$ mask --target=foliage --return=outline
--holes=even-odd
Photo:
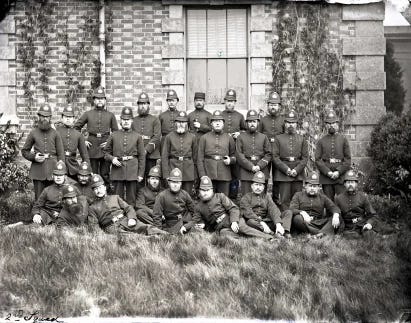
[[[366,189],[375,194],[392,194],[399,195],[406,197],[410,194],[411,182],[411,150],[409,149],[411,140],[411,111],[405,115],[399,116],[389,113],[381,118],[371,134],[371,140],[368,152],[373,161],[374,168],[369,177],[366,184]]]
[[[34,194],[32,190],[23,190],[19,191],[10,191],[0,196],[0,223],[15,223],[21,221],[27,223],[32,222],[31,210],[34,202]]]
[[[303,4],[292,4],[283,2],[279,7],[277,28],[279,37],[273,47],[273,89],[282,95],[282,104],[286,110],[296,110],[302,123],[302,133],[306,135],[309,143],[311,162],[308,166],[312,168],[312,163],[314,159],[315,145],[323,132],[323,118],[326,112],[331,109],[335,110],[340,119],[342,129],[353,111],[352,97],[353,93],[343,90],[343,68],[342,57],[330,48],[328,23],[330,19],[327,6],[323,5]]]
[[[402,76],[403,73],[399,64],[394,58],[394,47],[391,41],[387,39],[386,48],[386,54],[384,58],[384,66],[386,74],[386,88],[384,98],[384,102],[387,112],[392,112],[399,115],[402,113],[404,107],[405,95],[405,90],[403,85]]]
[[[9,125],[7,125],[5,129],[0,130],[0,194],[10,190],[15,189],[22,189],[26,188],[29,182],[28,173],[28,168],[24,165],[20,165],[16,163],[16,159],[18,152],[18,143],[22,137],[16,139],[10,136],[7,132]]]

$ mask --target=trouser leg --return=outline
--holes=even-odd
[[[243,196],[248,193],[251,192],[251,187],[252,181],[246,181],[242,180],[241,183],[241,190],[242,196]]]
[[[302,215],[298,214],[296,215],[294,215],[292,219],[292,226],[295,231],[302,233],[308,233],[309,231],[303,218]]]
[[[333,201],[334,201],[335,192],[334,185],[335,184],[323,184],[322,187],[322,189],[325,195]]]
[[[44,189],[46,187],[52,184],[52,181],[43,180],[45,181],[37,180],[33,180],[34,191],[35,195],[35,199],[36,201]]]
[[[151,214],[146,210],[141,209],[136,211],[136,215],[137,219],[138,219],[142,222],[146,224],[150,224],[151,225],[153,224],[153,220]]]
[[[329,221],[326,222],[319,231],[319,233],[323,233],[329,235],[333,235],[335,234],[335,230],[333,226],[332,225],[332,218],[330,218]]]
[[[280,210],[283,211],[288,209],[290,201],[291,201],[291,182],[277,182],[278,184],[279,198]]]
[[[263,231],[263,227],[260,222],[260,221],[253,219],[248,219],[246,222],[247,225],[251,227],[260,231]]]
[[[240,238],[240,237],[237,233],[233,232],[230,228],[224,228],[219,231],[219,235],[223,237],[233,238],[236,239]]]
[[[182,189],[184,190],[191,195],[192,195],[192,191],[194,183],[193,181],[183,181],[182,184]]]
[[[126,201],[129,205],[134,206],[136,201],[137,189],[137,181],[127,181],[125,182],[126,190]]]
[[[110,167],[111,163],[105,160],[103,159],[105,158],[101,158],[100,161],[100,174],[103,179],[107,185],[110,181],[109,175],[110,173]]]
[[[90,158],[90,164],[92,171],[94,174],[98,174],[100,175],[99,159],[94,158]]]
[[[290,233],[291,232],[291,228],[293,221],[293,214],[291,210],[287,210],[282,213],[282,225],[285,231],[286,232]]]
[[[113,181],[114,193],[114,194],[119,196],[123,199],[125,199],[124,194],[124,182],[122,181]]]
[[[227,196],[229,196],[230,188],[230,182],[228,181],[218,181],[214,180],[213,182],[213,186],[216,193],[222,193],[226,195]]]
[[[247,236],[256,237],[266,239],[272,239],[272,236],[268,234],[262,232],[256,229],[251,227],[246,224],[244,219],[242,218],[240,218],[239,223],[239,232]]]

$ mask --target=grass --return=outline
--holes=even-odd
[[[41,312],[65,317],[89,315],[114,316],[189,317],[197,316],[231,318],[255,318],[264,319],[356,321],[383,319],[392,320],[398,319],[402,309],[411,307],[410,281],[411,277],[411,241],[409,232],[385,237],[373,236],[358,240],[336,238],[308,241],[304,237],[273,243],[255,239],[245,239],[233,240],[205,233],[198,233],[185,236],[147,237],[132,234],[124,239],[100,233],[92,235],[82,228],[59,233],[52,228],[23,226],[10,229],[0,228],[0,313],[6,313],[12,309],[22,309],[27,312],[37,309]]]

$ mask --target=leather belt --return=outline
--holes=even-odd
[[[288,156],[290,157],[281,157],[280,159],[284,161],[294,162],[294,161],[298,160],[298,158],[293,156]]]
[[[225,218],[227,215],[228,214],[223,213],[225,214],[223,214],[216,219],[216,223],[218,224],[222,222]]]
[[[57,156],[49,153],[43,153],[45,154],[41,154],[43,155],[45,159],[47,159],[52,158]]]
[[[132,159],[136,156],[123,156],[118,158],[123,161],[127,161]]]
[[[332,164],[337,163],[339,163],[343,160],[334,158],[330,158],[328,159],[323,159],[323,161],[324,161],[328,162],[327,161]]]
[[[76,153],[74,152],[65,151],[65,156],[70,157],[76,156]]]
[[[351,220],[354,225],[356,223],[364,220],[363,217],[358,217],[354,218]]]
[[[189,156],[170,156],[171,159],[176,159],[180,161],[186,160],[190,160],[193,158]]]
[[[252,155],[250,156],[246,156],[246,158],[251,160],[252,161],[256,161],[261,159],[261,158],[260,156]]]
[[[109,135],[110,133],[111,132],[99,133],[93,133],[89,132],[89,135],[96,136],[94,137],[100,138],[106,135]]]
[[[221,160],[225,157],[218,155],[214,155],[212,156],[206,156],[205,159],[210,159],[218,161],[219,160]]]

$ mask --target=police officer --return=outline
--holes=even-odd
[[[292,224],[294,230],[298,232],[308,233],[314,236],[314,238],[319,238],[326,234],[334,234],[340,224],[340,209],[324,194],[320,190],[321,188],[318,174],[312,171],[305,180],[304,191],[298,192],[292,198],[289,209],[284,212],[284,219],[292,219]],[[284,227],[288,227],[292,225],[284,221]],[[328,216],[332,213],[332,217]],[[324,212],[325,209],[327,213]]]
[[[89,151],[90,162],[93,173],[101,175],[107,184],[109,180],[110,164],[104,160],[104,149],[107,140],[111,132],[118,130],[118,125],[115,116],[112,112],[105,110],[106,102],[106,97],[104,89],[101,86],[93,91],[94,104],[95,108],[92,110],[86,111],[75,124],[73,127],[80,131],[83,126],[87,124],[88,137],[86,141],[86,144]]]
[[[205,103],[205,93],[201,92],[196,92],[194,98],[195,110],[188,114],[189,126],[190,132],[194,133],[198,137],[210,131],[211,130],[210,125],[210,121],[211,113],[204,109]]]
[[[74,123],[75,119],[73,108],[70,106],[65,106],[62,113],[62,126],[56,128],[57,131],[61,136],[64,148],[65,161],[67,168],[67,175],[75,180],[77,179],[77,174],[79,170],[79,164],[76,158],[77,152],[79,152],[82,160],[84,162],[90,163],[90,161],[87,149],[83,135],[77,130],[73,128]]]
[[[42,192],[39,197],[35,202],[32,209],[33,222],[39,224],[47,225],[55,222],[61,210],[62,206],[62,192],[64,185],[67,185],[68,181],[65,176],[66,172],[66,167],[64,161],[58,161],[55,166],[53,172],[53,179],[54,183],[46,187]]]
[[[277,135],[284,133],[284,118],[282,115],[281,104],[281,100],[280,95],[276,92],[270,92],[267,101],[267,110],[268,114],[263,117],[259,125],[259,131],[264,134],[268,137],[273,150]],[[273,186],[272,190],[274,203],[280,204],[279,195],[279,184],[275,180],[276,167],[273,159],[273,161],[271,165],[273,182]]]
[[[56,224],[57,228],[61,228],[66,226],[70,226],[74,227],[79,226],[86,223],[88,214],[88,204],[87,200],[85,196],[79,195],[79,193],[74,186],[69,184],[62,187],[62,208],[56,220]]]
[[[160,159],[160,150],[161,130],[161,126],[160,122],[158,118],[150,114],[150,103],[149,96],[144,92],[139,95],[137,102],[138,108],[138,115],[133,120],[132,129],[141,135],[143,139],[146,153],[146,157],[145,176],[146,176],[151,168],[156,165],[157,160]]]
[[[230,166],[236,163],[235,152],[235,143],[233,138],[226,133],[223,133],[224,121],[221,111],[216,110],[210,118],[212,131],[205,134],[199,139],[197,164],[199,177],[208,176],[212,181],[215,193],[223,193],[228,196],[229,192],[230,182],[232,178]]]
[[[284,120],[284,126],[286,133],[277,135],[276,139],[273,144],[273,161],[275,166],[273,174],[273,182],[278,186],[279,196],[278,198],[280,207],[283,211],[288,209],[291,199],[295,193],[302,190],[303,184],[304,170],[308,160],[308,145],[304,137],[296,133],[297,123],[297,113],[294,111],[290,111],[286,116]]]
[[[139,190],[137,194],[135,207],[136,211],[136,215],[138,219],[144,223],[153,224],[153,209],[156,198],[161,191],[161,171],[159,166],[155,166],[150,169],[147,180],[147,185]]]
[[[86,162],[82,162],[84,163],[81,163],[79,171],[77,175],[77,181],[74,185],[78,190],[80,192],[80,196],[85,196],[89,204],[90,203],[94,200],[94,193],[90,185],[91,169],[88,163]]]
[[[207,231],[216,232],[221,235],[230,236],[236,238],[240,233],[247,236],[263,238],[271,241],[272,237],[268,234],[259,231],[247,225],[244,220],[240,215],[239,209],[225,194],[219,193],[214,193],[213,186],[211,180],[208,176],[204,176],[200,180],[199,192],[200,202],[196,205],[193,220],[186,224],[180,230],[184,232],[195,226],[206,229]]]
[[[240,132],[246,130],[246,125],[244,117],[241,113],[235,110],[235,106],[237,101],[236,95],[236,91],[232,89],[228,89],[224,98],[225,109],[222,113],[225,121],[224,126],[224,132],[229,134],[235,141],[240,134]],[[232,177],[232,181],[230,183],[230,191],[229,195],[231,199],[236,199],[238,194],[239,180],[239,167],[238,163],[231,166]]]
[[[96,198],[93,203],[89,206],[88,223],[91,230],[93,231],[99,228],[107,233],[116,234],[128,233],[131,232],[148,235],[161,234],[166,233],[148,224],[144,224],[137,220],[133,206],[126,203],[122,198],[117,195],[107,195],[107,189],[101,176],[97,174],[92,176],[91,183]]]
[[[170,89],[167,93],[166,101],[168,106],[168,110],[163,112],[159,115],[159,120],[161,125],[162,143],[164,139],[166,135],[167,135],[175,130],[175,118],[176,118],[178,114],[177,107],[179,100],[177,93],[174,90]]]
[[[339,128],[338,123],[338,119],[334,111],[330,111],[325,118],[326,129],[328,133],[319,140],[316,147],[315,156],[316,164],[320,172],[320,183],[322,184],[323,192],[333,201],[334,197],[344,191],[343,180],[344,173],[351,167],[351,155],[349,143],[347,139],[344,135],[337,133]]]
[[[249,110],[246,117],[247,131],[240,134],[236,142],[236,151],[237,163],[239,164],[240,168],[241,191],[243,195],[251,191],[251,186],[253,175],[259,171],[263,172],[267,178],[269,174],[269,167],[272,156],[270,143],[266,135],[259,132],[258,131],[259,116],[256,110]]]
[[[342,193],[336,196],[335,201],[336,205],[341,209],[341,215],[343,220],[339,231],[351,235],[360,235],[374,228],[377,215],[368,198],[364,192],[358,191],[358,183],[359,179],[357,174],[352,170],[350,170],[345,173],[344,182],[345,191]]]
[[[275,234],[282,236],[286,233],[287,237],[290,237],[289,229],[287,234],[282,225],[281,212],[272,200],[271,196],[265,193],[265,187],[266,179],[264,173],[259,171],[253,175],[253,182],[251,185],[252,192],[245,194],[240,201],[240,208],[241,214],[246,220],[247,225],[268,234]]]
[[[64,161],[64,150],[62,140],[58,132],[51,127],[51,120],[52,112],[50,106],[46,105],[42,105],[38,111],[38,126],[30,132],[21,151],[24,158],[32,162],[30,168],[29,177],[33,180],[35,197],[36,201],[38,199],[44,188],[53,183],[53,176],[52,172],[56,165],[57,161]]]
[[[141,135],[132,130],[133,115],[132,108],[128,107],[123,107],[120,118],[122,129],[114,132],[107,140],[107,144],[104,149],[106,160],[111,162],[112,166],[110,178],[113,182],[114,190],[115,194],[126,200],[127,203],[134,206],[137,192],[137,182],[142,182],[144,177],[145,165],[145,152],[143,139]]]
[[[153,224],[158,228],[173,234],[184,233],[187,231],[181,230],[185,223],[190,222],[194,209],[194,204],[190,196],[186,191],[182,189],[182,183],[183,175],[179,168],[173,168],[171,171],[167,179],[169,188],[164,190],[156,197],[153,209]]]
[[[163,176],[165,179],[169,177],[171,169],[178,168],[182,171],[182,182],[183,180],[182,188],[190,194],[192,193],[194,181],[197,177],[197,170],[196,166],[197,162],[197,142],[196,137],[192,133],[188,132],[188,118],[186,112],[180,111],[175,120],[176,126],[174,131],[170,133],[165,137],[162,149],[161,160]]]

